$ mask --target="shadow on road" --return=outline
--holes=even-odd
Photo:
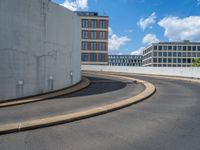
[[[80,91],[70,94],[57,97],[56,98],[74,97],[82,96],[86,96],[91,95],[100,94],[113,91],[121,89],[125,87],[126,87],[127,83],[114,80],[108,79],[99,78],[95,77],[87,77],[91,82],[90,86],[89,86],[86,88]]]

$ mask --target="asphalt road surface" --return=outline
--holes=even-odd
[[[64,150],[200,150],[200,84],[193,83],[189,82],[166,79],[161,80],[157,78],[133,76],[135,77],[152,82],[157,88],[157,92],[151,97],[142,102],[123,109],[99,116],[71,123],[50,127],[27,131],[19,133],[9,134],[0,136],[0,150],[17,150],[15,149],[24,150]]]
[[[32,103],[10,107],[0,108],[0,124],[11,123],[16,122],[18,123],[24,121],[46,117],[59,115],[66,114],[89,109],[119,101],[125,99],[129,98],[138,94],[144,90],[144,86],[141,84],[136,84],[129,80],[122,81],[121,79],[116,78],[106,77],[102,78],[102,77],[97,75],[95,76],[91,76],[87,77],[91,80],[90,86],[78,92],[68,95],[66,95],[55,98],[49,100]]]

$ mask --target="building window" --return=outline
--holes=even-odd
[[[172,56],[172,52],[168,52],[168,57],[171,57]]]
[[[179,63],[181,63],[181,59],[179,57],[178,62]]]
[[[187,57],[191,57],[191,52],[187,52]]]
[[[191,59],[187,59],[187,63],[191,63],[193,61]]]
[[[183,52],[182,55],[182,57],[186,57],[186,52]]]
[[[90,53],[90,61],[96,62],[97,60],[97,54],[93,53]]]
[[[82,50],[88,50],[88,42],[82,42]]]
[[[173,52],[173,57],[177,57],[177,53],[175,52]]]
[[[181,52],[178,52],[178,57],[181,57]]]
[[[106,39],[106,33],[101,31],[100,34],[100,39],[102,40]]]
[[[172,50],[172,46],[168,46],[168,50]]]
[[[194,51],[196,51],[196,46],[193,46],[192,49]]]
[[[186,46],[183,46],[183,51],[186,51]]]
[[[154,63],[157,63],[157,58],[155,58],[153,59]]]
[[[167,56],[167,52],[164,52],[163,55],[165,58]]]
[[[154,52],[154,56],[157,56],[157,52]]]
[[[154,50],[157,50],[157,46],[154,46]]]
[[[188,51],[191,51],[191,46],[188,46]]]
[[[168,63],[171,63],[172,61],[172,59],[170,58],[168,58]]]
[[[92,39],[97,39],[97,36],[96,31],[92,31],[90,32],[91,38]]]
[[[100,28],[106,28],[106,20],[100,20]]]
[[[87,53],[82,53],[82,61],[88,61],[89,59],[87,58],[89,58]]]
[[[178,46],[178,50],[181,51],[182,50],[182,46]]]
[[[164,46],[164,50],[167,50],[167,46]]]
[[[88,39],[88,31],[82,31],[82,39]]]
[[[167,62],[167,58],[163,58],[163,62],[166,63]]]
[[[99,45],[99,50],[103,51],[107,50],[105,48],[105,43],[104,42],[100,42]]]
[[[97,20],[91,20],[91,27],[93,28],[97,28]]]
[[[97,43],[95,42],[91,42],[91,50],[96,50],[97,48]]]
[[[178,64],[178,67],[181,67],[181,64]]]
[[[197,47],[198,51],[200,51],[200,46]]]
[[[82,27],[84,28],[88,28],[88,20],[87,19],[83,19],[82,22]]]
[[[162,50],[162,46],[159,46],[159,50]]]
[[[159,56],[162,57],[162,52],[159,52]]]
[[[105,62],[105,55],[107,54],[99,54],[99,61],[101,62]]]
[[[192,57],[196,57],[196,52],[193,52],[192,55]]]
[[[162,58],[158,58],[158,62],[161,63],[162,63]]]
[[[173,63],[176,63],[177,61],[177,59],[175,57],[173,60]]]
[[[173,50],[177,50],[177,47],[175,46],[173,46]]]

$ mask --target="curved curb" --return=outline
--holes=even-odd
[[[3,102],[0,102],[0,108],[5,107],[14,106],[24,104],[35,102],[41,101],[45,100],[49,98],[52,98],[75,92],[76,92],[89,86],[91,82],[88,78],[84,77],[83,77],[80,83],[77,84],[71,87],[64,89],[60,90],[45,94],[43,94],[39,96],[33,96],[29,98],[18,100],[7,100]]]
[[[111,77],[116,77],[116,78],[132,80],[132,81],[141,83],[142,84],[145,86],[145,90],[138,95],[121,101],[110,104],[95,108],[84,111],[69,114],[54,116],[55,117],[50,117],[28,121],[23,122],[19,123],[15,123],[2,125],[0,127],[0,134],[5,134],[9,133],[16,132],[33,129],[50,126],[59,124],[66,123],[83,119],[98,115],[103,114],[116,110],[126,107],[139,102],[151,96],[156,90],[155,86],[152,84],[146,81],[141,80],[128,77],[113,75],[105,75]],[[106,74],[97,74],[100,75],[104,75]]]

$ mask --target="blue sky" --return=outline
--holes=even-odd
[[[109,54],[140,54],[143,48],[147,46],[152,42],[165,41],[178,41],[183,40],[200,41],[200,0],[52,0],[55,2],[61,4],[66,7],[72,10],[97,11],[101,15],[109,15],[109,25],[110,29],[109,42]]]

